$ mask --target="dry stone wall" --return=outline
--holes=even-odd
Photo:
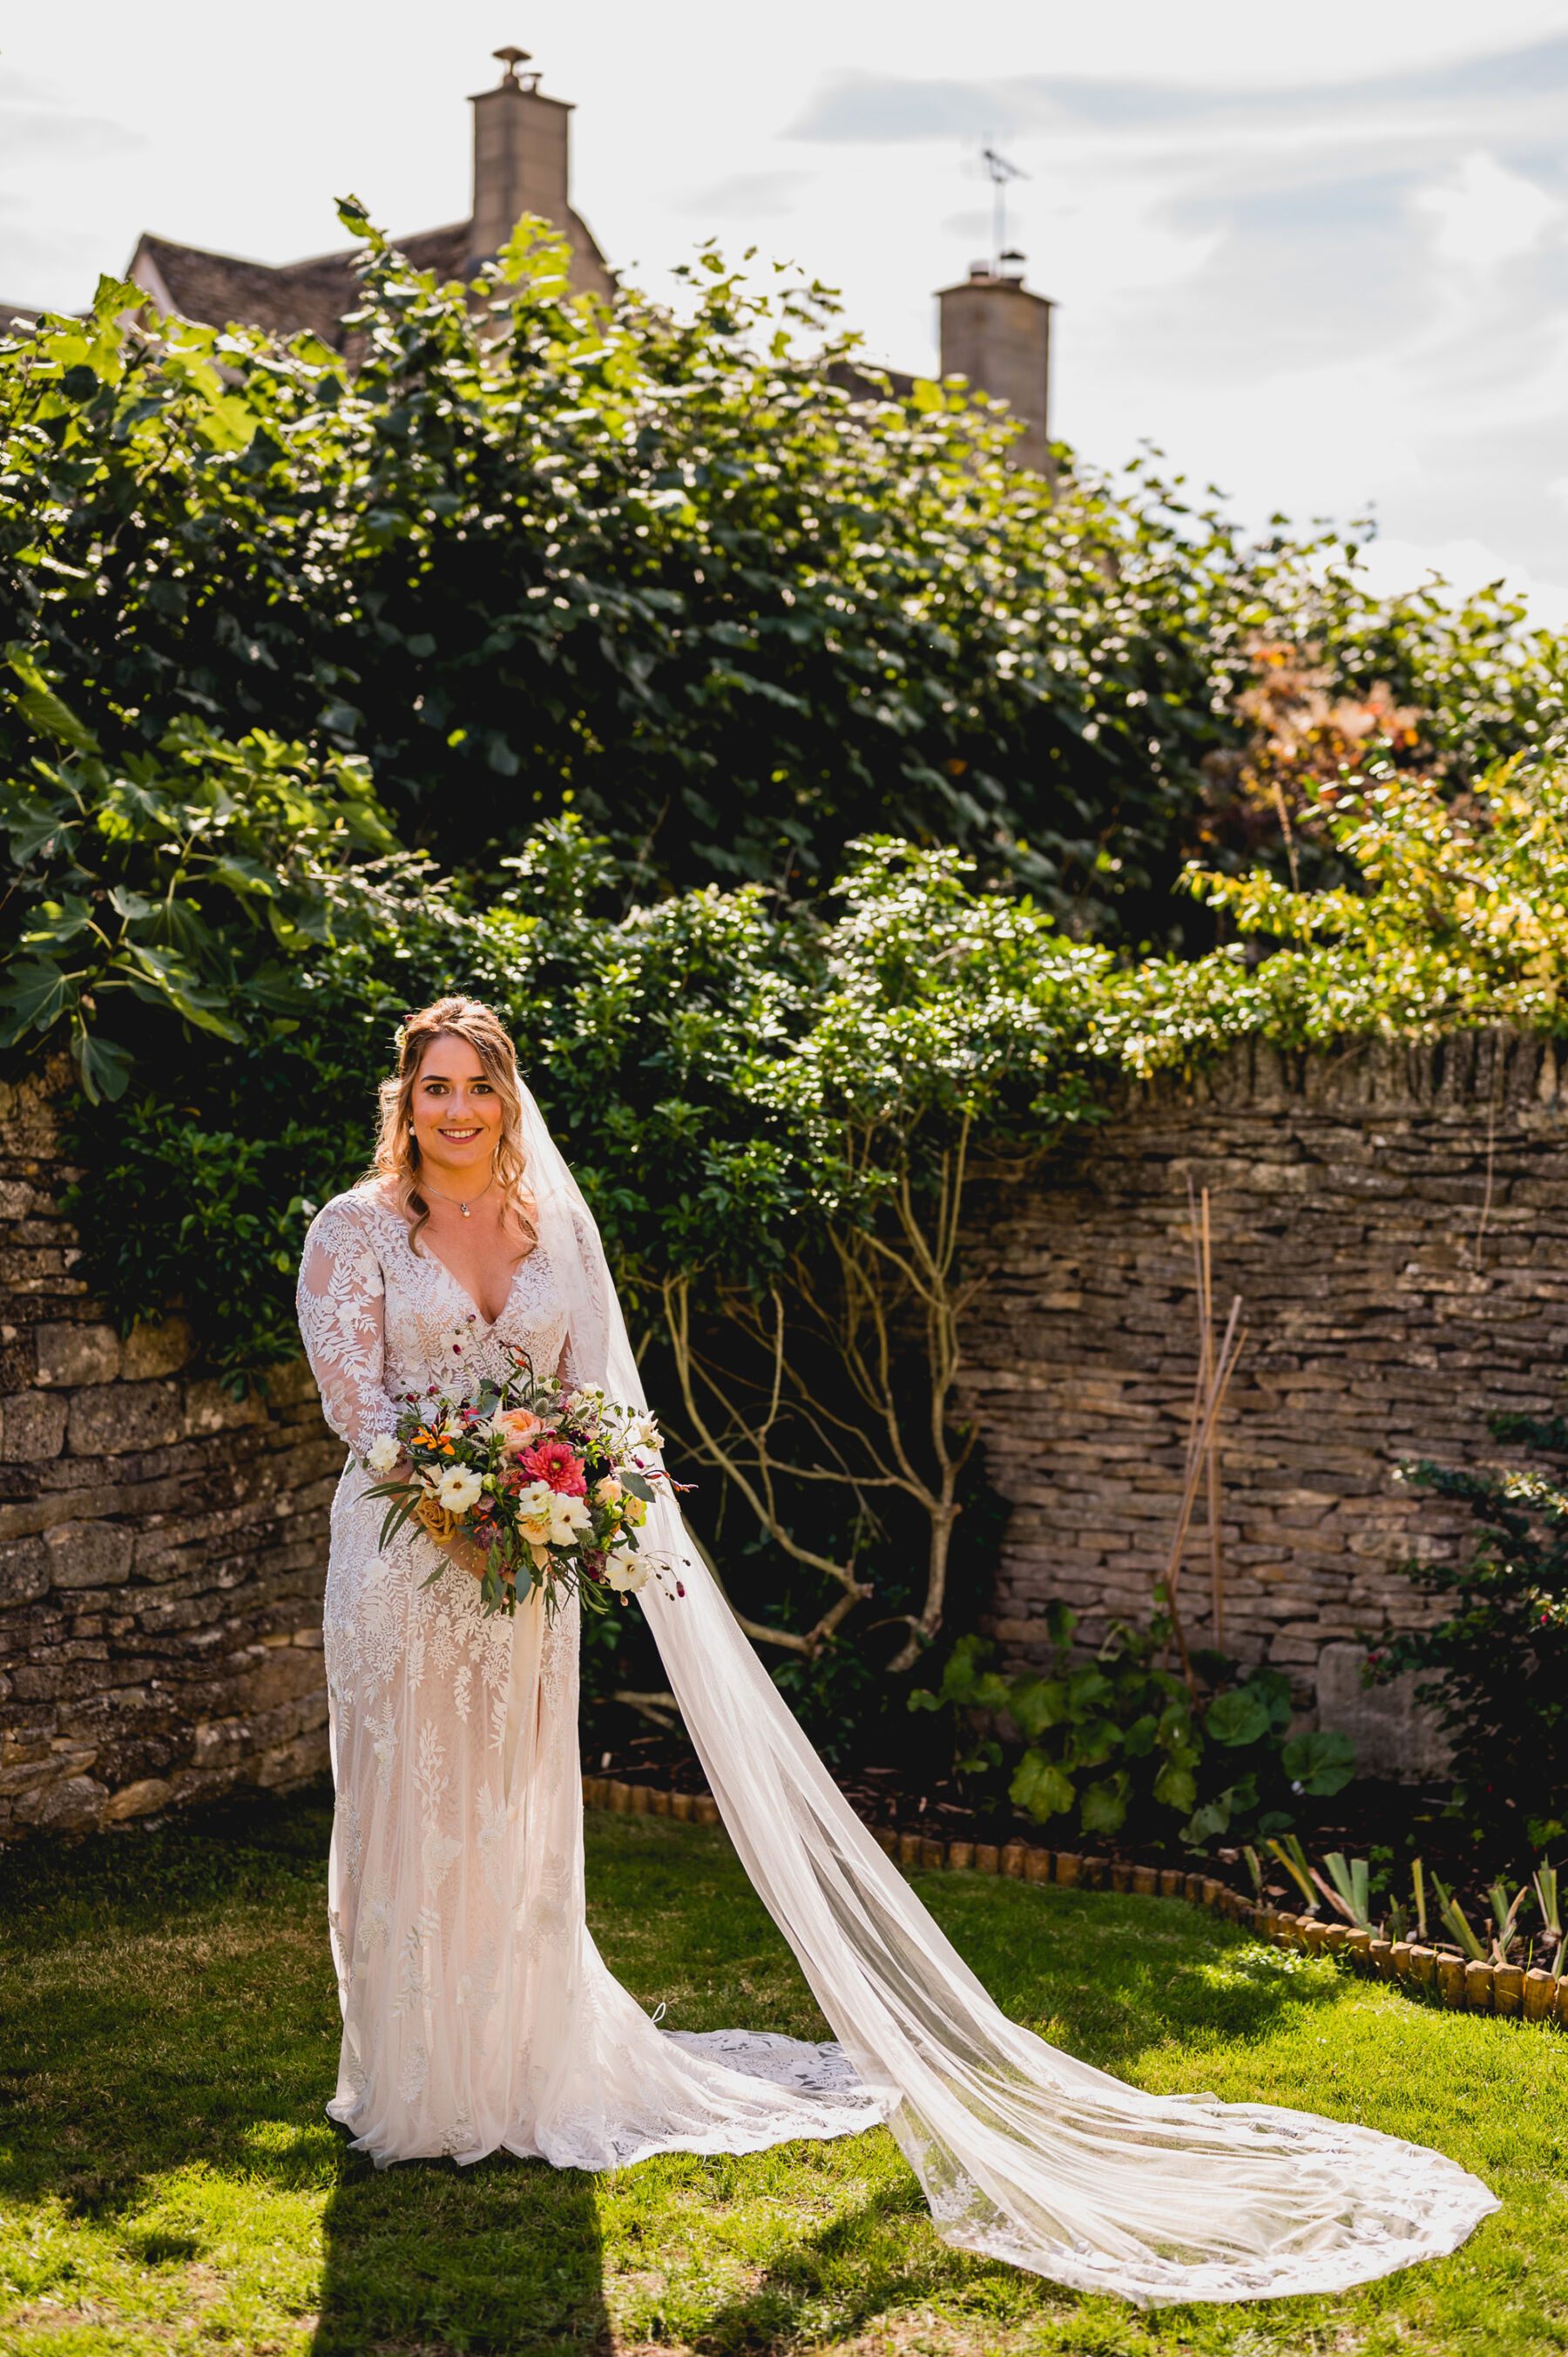
[[[71,1175],[62,1163],[54,1109],[63,1071],[0,1091],[0,1840],[36,1829],[73,1834],[155,1813],[244,1781],[280,1786],[315,1774],[328,1763],[320,1620],[330,1495],[342,1461],[302,1361],[270,1377],[266,1397],[237,1402],[191,1367],[190,1334],[177,1316],[122,1340],[74,1272],[80,1249],[59,1200]]]
[[[1360,1633],[1410,1625],[1423,1607],[1398,1563],[1473,1543],[1467,1519],[1393,1478],[1403,1458],[1475,1463],[1500,1454],[1484,1429],[1488,1412],[1558,1406],[1568,1318],[1568,1076],[1551,1044],[1498,1031],[1408,1049],[1372,1045],[1334,1056],[1290,1057],[1247,1048],[1204,1078],[1135,1088],[1039,1178],[991,1188],[979,1225],[994,1274],[969,1321],[965,1405],[984,1433],[990,1478],[1011,1509],[991,1628],[1017,1662],[1043,1658],[1042,1607],[1058,1596],[1084,1613],[1090,1637],[1115,1617],[1144,1619],[1173,1535],[1196,1367],[1195,1290],[1186,1181],[1210,1189],[1216,1302],[1241,1294],[1249,1339],[1223,1428],[1224,1631],[1231,1651],[1290,1673],[1304,1719],[1352,1731],[1367,1771],[1417,1776],[1441,1765],[1441,1748],[1408,1690],[1364,1692]],[[1211,1641],[1206,1534],[1190,1545],[1181,1593],[1193,1641]]]
[[[1568,1329],[1568,1081],[1551,1045],[1498,1032],[1420,1049],[1294,1059],[1245,1049],[1203,1079],[1129,1091],[1106,1120],[1028,1180],[995,1181],[983,1199],[975,1250],[993,1270],[968,1320],[965,1406],[984,1433],[990,1478],[1011,1509],[990,1625],[1014,1660],[1040,1659],[1046,1601],[1065,1597],[1094,1636],[1113,1617],[1143,1618],[1170,1542],[1196,1364],[1187,1178],[1211,1189],[1217,1297],[1244,1296],[1250,1338],[1223,1433],[1227,1641],[1247,1660],[1269,1659],[1291,1673],[1305,1722],[1349,1727],[1369,1771],[1420,1773],[1441,1760],[1408,1692],[1368,1696],[1359,1686],[1360,1632],[1408,1624],[1420,1603],[1396,1566],[1412,1554],[1466,1544],[1469,1528],[1449,1509],[1393,1480],[1402,1458],[1484,1459],[1488,1410],[1555,1406]],[[274,1374],[265,1397],[237,1403],[195,1368],[178,1316],[121,1340],[79,1276],[53,1105],[61,1073],[0,1092],[0,1838],[125,1823],[244,1781],[281,1785],[317,1772],[328,1760],[319,1622],[330,1494],[342,1460],[302,1364]],[[1183,1587],[1193,1637],[1208,1639],[1207,1571],[1195,1544]]]

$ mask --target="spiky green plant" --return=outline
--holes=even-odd
[[[1453,1942],[1469,1961],[1484,1961],[1487,1953],[1464,1910],[1447,1887],[1434,1874],[1433,1881],[1440,1901],[1440,1921]]]
[[[1282,1839],[1271,1837],[1267,1846],[1299,1887],[1309,1914],[1316,1914],[1319,1905],[1319,1893],[1299,1837],[1292,1833]]]
[[[1521,1885],[1510,1899],[1505,1883],[1499,1879],[1492,1885],[1488,1896],[1496,1926],[1492,1945],[1493,1961],[1500,1964],[1509,1962],[1509,1951],[1517,1935],[1517,1925],[1521,1906],[1529,1901],[1531,1892],[1530,1884]]]
[[[1534,1890],[1542,1922],[1543,1941],[1552,1944],[1552,1961],[1545,1967],[1555,1974],[1560,1971],[1563,1959],[1564,1932],[1560,1911],[1561,1904],[1558,1883],[1558,1870],[1548,1861],[1542,1860],[1532,1878]]]
[[[1347,1860],[1343,1853],[1328,1853],[1325,1861],[1333,1883],[1328,1883],[1314,1869],[1312,1878],[1330,1902],[1356,1929],[1370,1932],[1373,1928],[1370,1916],[1369,1867],[1366,1859]]]

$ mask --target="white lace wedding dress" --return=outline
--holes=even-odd
[[[687,1567],[683,1598],[649,1583],[639,1599],[735,1846],[837,2037],[824,2046],[737,2032],[667,2034],[612,1980],[585,1921],[575,1614],[485,1619],[474,1582],[453,1567],[426,1589],[438,1551],[416,1530],[378,1553],[380,1512],[357,1458],[396,1423],[400,1394],[448,1381],[456,1359],[499,1375],[504,1341],[640,1405],[640,1381],[595,1224],[531,1097],[524,1091],[524,1142],[541,1236],[494,1327],[377,1194],[357,1189],[324,1209],[306,1238],[299,1293],[300,1326],[330,1423],[354,1450],[335,1500],[325,1620],[337,1802],[328,1896],[344,2022],[338,2088],[329,2108],[379,2163],[444,2153],[470,2161],[498,2148],[596,2170],[664,2150],[747,2151],[792,2137],[837,2136],[885,2119],[923,2185],[938,2232],[951,2244],[1144,2305],[1337,2290],[1456,2247],[1497,2202],[1486,2186],[1439,2154],[1369,2129],[1266,2105],[1149,2095],[1054,2048],[1004,2016],[843,1800],[701,1564]],[[671,1555],[686,1551],[678,1511],[661,1499],[644,1540]]]
[[[509,1618],[483,1615],[477,1582],[453,1566],[428,1589],[423,1583],[445,1557],[414,1525],[379,1553],[381,1515],[358,1459],[395,1427],[403,1395],[465,1373],[510,1374],[507,1343],[527,1350],[540,1372],[555,1372],[565,1345],[565,1306],[542,1249],[521,1264],[501,1317],[489,1326],[440,1261],[412,1247],[405,1220],[367,1190],[330,1202],[312,1225],[300,1274],[299,1322],[328,1422],[353,1451],[336,1494],[324,1615],[337,1803],[329,1868],[329,1921],[344,2022],[338,2091],[328,2108],[378,2163],[440,2154],[472,2162],[499,2148],[596,2171],[665,2150],[746,2152],[798,2136],[834,2136],[872,2125],[881,2115],[837,2047],[740,2033],[664,2034],[608,1974],[586,1929],[578,1727],[578,1612],[575,1602],[550,1626],[537,1602]]]

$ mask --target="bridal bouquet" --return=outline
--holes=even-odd
[[[389,1501],[380,1539],[382,1549],[411,1518],[443,1543],[461,1537],[482,1560],[481,1595],[487,1613],[515,1611],[518,1596],[541,1587],[551,1616],[574,1589],[591,1609],[605,1609],[612,1594],[623,1599],[661,1573],[683,1595],[670,1566],[642,1551],[639,1537],[659,1484],[671,1485],[657,1458],[663,1442],[651,1416],[608,1401],[596,1385],[571,1386],[536,1376],[525,1352],[513,1349],[513,1372],[499,1384],[488,1377],[470,1389],[407,1394],[395,1435],[378,1437],[363,1462],[376,1480],[366,1495]],[[445,1560],[424,1584],[429,1587],[449,1567]]]

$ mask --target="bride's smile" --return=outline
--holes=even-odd
[[[459,1196],[466,1191],[458,1182],[467,1178],[484,1185],[501,1129],[501,1106],[494,1086],[474,1049],[461,1040],[439,1039],[429,1046],[414,1085],[410,1115],[421,1159]]]

